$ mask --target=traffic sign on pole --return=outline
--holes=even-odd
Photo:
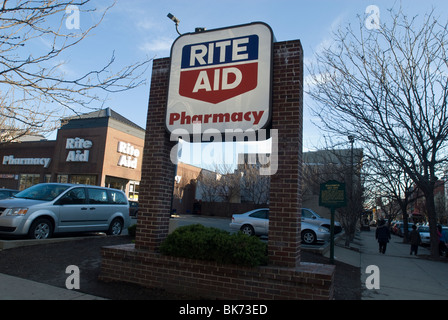
[[[334,264],[334,230],[335,212],[336,208],[342,207],[346,206],[346,193],[345,184],[334,180],[330,180],[320,185],[319,205],[325,207],[330,208],[331,212],[330,238],[330,263]]]

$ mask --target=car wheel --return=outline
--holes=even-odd
[[[50,220],[43,218],[37,218],[32,224],[29,230],[28,236],[32,239],[46,239],[51,238],[53,231],[53,226]]]
[[[122,231],[123,227],[123,223],[121,219],[117,218],[111,222],[111,223],[107,232],[108,235],[120,235]]]
[[[243,234],[247,234],[245,235],[251,236],[255,235],[255,233],[254,228],[250,225],[249,225],[245,224],[247,225],[243,225],[240,229]]]
[[[316,235],[313,231],[309,230],[304,230],[301,235],[302,241],[303,242],[306,244],[314,244],[316,241]]]

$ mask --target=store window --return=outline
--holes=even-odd
[[[39,183],[40,181],[40,174],[22,174],[20,175],[19,184],[19,190],[21,190],[21,191],[34,185]]]
[[[129,181],[130,180],[114,177],[110,176],[106,176],[105,182],[105,186],[109,188],[111,188],[121,190],[125,192],[126,191],[126,187]]]
[[[68,183],[69,179],[68,181],[68,175],[58,175],[57,178],[57,182],[60,183]]]
[[[139,189],[139,182],[137,181],[130,181],[129,192],[129,199],[133,200],[138,201]]]
[[[97,185],[97,176],[95,175],[71,175],[70,178],[70,183],[77,184],[96,185]]]

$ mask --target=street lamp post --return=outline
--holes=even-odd
[[[175,23],[177,33],[180,35],[182,35],[179,31],[178,27],[180,22],[180,20],[173,15],[174,14],[168,13],[167,17]]]
[[[353,135],[349,135],[348,138],[350,145],[351,143],[350,162],[350,181],[349,186],[350,184],[349,203],[349,210],[353,212],[350,213],[353,214],[354,207],[353,200],[353,192],[354,186],[353,188],[354,172],[354,142],[355,138]],[[360,213],[360,220],[359,218],[360,224],[360,231],[362,228],[362,213]]]

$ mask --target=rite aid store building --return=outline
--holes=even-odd
[[[138,199],[138,187],[141,175],[145,130],[112,110],[108,108],[74,117],[62,119],[61,127],[58,131],[56,141],[45,141],[13,142],[0,147],[0,188],[9,188],[22,190],[34,184],[45,182],[54,182],[84,184],[103,186],[120,189],[126,192],[130,199]]]

